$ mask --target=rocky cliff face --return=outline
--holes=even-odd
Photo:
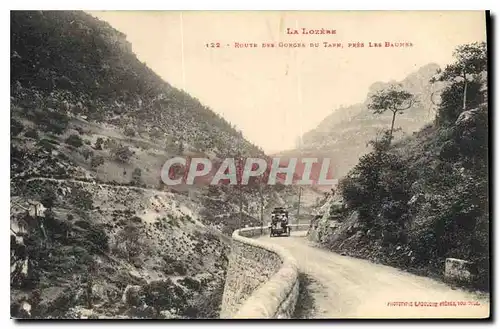
[[[305,133],[303,137],[302,154],[331,157],[334,164],[337,168],[336,177],[340,179],[355,164],[360,156],[368,152],[371,148],[366,144],[375,138],[385,129],[390,129],[391,115],[386,113],[380,115],[374,114],[367,108],[370,95],[379,90],[386,88],[392,83],[400,83],[404,88],[418,97],[420,103],[396,117],[395,128],[401,128],[401,131],[396,133],[396,138],[400,138],[406,134],[411,134],[433,120],[435,115],[434,108],[431,98],[434,92],[440,90],[441,85],[437,84],[432,85],[428,83],[439,67],[437,64],[428,64],[409,75],[401,81],[379,82],[372,84],[367,94],[367,98],[365,102],[336,110],[322,121],[315,129]],[[296,154],[300,150],[286,151],[286,155]]]

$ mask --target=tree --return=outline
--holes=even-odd
[[[459,78],[463,80],[462,95],[462,109],[464,112],[467,108],[467,99],[468,91],[467,91],[470,81],[469,75],[474,80],[481,72],[486,71],[487,65],[486,42],[476,42],[471,44],[461,45],[456,48],[453,55],[457,59],[455,63],[446,66],[443,71],[438,70],[438,76],[431,78],[431,83],[438,81],[447,81],[452,82]]]
[[[440,96],[440,100],[437,110],[436,123],[439,125],[453,125],[463,111],[463,82],[453,82],[443,89]],[[482,83],[476,80],[467,81],[466,102],[468,109],[476,108],[485,101],[481,94],[480,90],[482,87]]]
[[[416,97],[412,94],[401,88],[401,85],[391,85],[390,87],[379,91],[372,95],[368,108],[376,114],[381,114],[388,110],[392,112],[392,118],[391,127],[389,135],[390,140],[392,140],[393,133],[395,120],[397,113],[402,114],[406,110],[410,108],[417,102]]]

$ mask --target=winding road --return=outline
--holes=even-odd
[[[307,294],[312,297],[313,305],[309,318],[487,318],[489,314],[489,300],[465,291],[453,288],[443,283],[432,279],[411,274],[395,268],[373,263],[369,261],[341,255],[314,247],[312,243],[304,237],[305,232],[293,232],[291,237],[259,237],[267,242],[280,245],[287,249],[297,260],[300,272],[306,275],[312,281],[305,286]],[[448,304],[439,304],[446,301]],[[458,304],[463,301],[465,305]]]

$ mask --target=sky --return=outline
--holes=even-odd
[[[453,61],[452,54],[457,45],[486,40],[484,12],[475,11],[415,11],[411,12],[351,11],[268,12],[136,11],[103,11],[89,13],[109,23],[118,30],[126,34],[137,57],[173,86],[184,90],[221,115],[243,132],[245,137],[268,153],[294,148],[299,136],[317,126],[322,120],[340,107],[363,102],[371,84],[378,81],[400,80],[420,67],[432,62],[443,66]],[[337,34],[287,34],[287,29],[335,30]],[[368,47],[368,42],[375,43],[395,42],[411,43],[413,47]],[[276,43],[277,47],[281,43],[304,43],[306,47],[263,48],[261,43]],[[235,48],[235,43],[257,43],[259,47]],[[323,42],[343,44],[343,48],[324,47]],[[349,47],[348,43],[364,42],[364,47]],[[220,47],[210,47],[210,43],[220,43]],[[320,47],[309,47],[310,43],[317,43]]]

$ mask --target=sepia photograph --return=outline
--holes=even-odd
[[[144,11],[12,10],[10,16],[10,318],[21,320],[81,320],[124,319],[135,320],[254,319],[314,320],[491,319],[490,148],[489,144],[491,44],[490,11]]]

